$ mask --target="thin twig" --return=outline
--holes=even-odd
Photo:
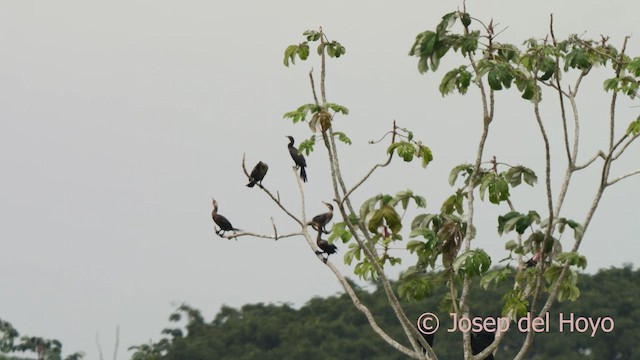
[[[119,345],[119,340],[120,335],[119,326],[118,324],[116,327],[115,339],[115,343],[113,356],[113,360],[117,360],[118,351]]]
[[[589,160],[585,163],[581,165],[578,165],[574,166],[573,170],[576,171],[581,170],[587,167],[593,163],[597,158],[600,158],[605,159],[606,157],[606,155],[600,150]]]
[[[610,108],[610,125],[609,144],[609,148],[611,152],[614,144],[615,124],[615,111],[618,92],[617,91],[613,91]],[[621,51],[619,55],[619,62],[615,65],[617,65],[615,72],[616,78],[619,78],[623,67],[622,60],[624,59],[624,55],[629,37],[627,35],[624,39],[623,44]]]
[[[312,91],[314,99],[316,105],[319,106],[319,103],[316,92],[315,87],[313,75],[313,67],[309,73],[309,76],[311,84]]]
[[[560,105],[564,139],[565,149],[570,169],[573,166],[571,152],[569,146],[569,142],[567,125],[567,121],[564,102],[564,96],[561,90],[560,77],[560,71],[559,67],[560,57],[559,53],[556,53],[555,69],[554,79],[555,77],[557,91],[558,93]],[[557,47],[557,43],[554,32],[553,23],[553,13],[550,16],[550,32],[554,47]]]
[[[301,235],[301,232],[298,232],[281,235],[278,234],[275,228],[275,224],[273,224],[274,228],[274,235],[269,235],[257,233],[246,231],[242,231],[234,233],[230,235],[221,235],[222,238],[225,238],[230,240],[245,236],[249,236],[259,238],[265,239],[269,239],[277,241],[277,240],[287,238]]]
[[[632,176],[636,175],[640,173],[640,169],[636,169],[638,170],[635,170],[626,174],[619,176],[611,180],[606,183],[606,186],[610,186],[618,182],[619,181]]]
[[[390,153],[387,159],[384,163],[377,164],[357,183],[344,195],[343,202],[348,199],[353,192],[360,186],[379,168],[385,167],[389,165],[393,158],[394,151]],[[393,127],[391,144],[395,143],[396,129],[396,124],[394,120]]]
[[[619,156],[623,153],[630,144],[639,137],[640,137],[640,133],[628,138],[628,139],[626,143],[621,147],[617,154],[616,154],[612,156],[612,160],[617,160]]]
[[[104,360],[103,353],[99,337],[99,333],[96,333],[95,337],[96,345],[98,349],[99,358],[100,360]]]

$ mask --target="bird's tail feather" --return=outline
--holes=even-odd
[[[300,176],[303,181],[303,182],[307,182],[307,176],[306,171],[304,166],[301,166],[300,169]]]

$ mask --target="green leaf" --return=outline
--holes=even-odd
[[[505,225],[510,221],[513,219],[519,218],[523,215],[516,211],[511,211],[504,215],[498,217],[498,234],[502,236],[503,232],[508,232],[508,230],[505,231]]]
[[[498,73],[496,70],[492,70],[488,72],[488,80],[489,84],[492,89],[497,91],[502,89],[502,84],[498,75]]]
[[[347,243],[352,237],[351,233],[347,227],[345,222],[338,222],[333,224],[330,235],[327,241],[332,244],[336,239],[340,238],[343,243]]]
[[[305,121],[307,115],[310,111],[315,113],[321,110],[319,106],[311,103],[303,105],[293,111],[288,112],[283,115],[283,118],[291,118],[294,124],[300,121]]]
[[[455,211],[462,216],[463,212],[463,203],[464,197],[466,193],[459,189],[455,194],[446,199],[441,208],[441,212],[445,214],[451,214]]]
[[[309,41],[315,41],[319,40],[321,36],[320,32],[312,30],[308,30],[303,33],[303,34],[307,39]]]
[[[418,70],[421,75],[429,70],[428,62],[428,58],[427,57],[423,57],[419,59],[418,64]]]
[[[361,219],[363,219],[375,208],[375,204],[382,199],[383,195],[379,194],[365,201],[361,206],[359,214]]]
[[[443,97],[450,93],[455,89],[456,81],[455,81],[457,76],[460,72],[460,68],[455,68],[445,74],[439,86],[439,90]]]
[[[298,152],[301,153],[305,152],[305,155],[309,156],[312,151],[313,151],[315,143],[315,136],[312,135],[310,138],[305,140],[301,142],[298,148]]]
[[[626,65],[627,70],[636,77],[640,77],[640,57],[637,57],[632,60]]]
[[[394,206],[398,203],[401,203],[403,209],[406,210],[410,199],[414,199],[417,206],[424,208],[426,205],[426,200],[421,196],[415,195],[411,190],[402,191],[398,192],[389,205]]]
[[[393,207],[385,205],[380,208],[382,215],[385,221],[387,226],[391,229],[392,233],[397,234],[401,230],[402,226],[401,222],[400,217]]]
[[[352,144],[352,142],[343,132],[339,132],[337,131],[333,133],[334,137],[337,137],[339,141],[340,141],[344,143],[350,145]]]
[[[512,251],[518,247],[518,243],[514,240],[509,240],[505,245],[505,250]]]
[[[388,149],[387,152],[390,154],[395,150],[400,157],[402,157],[404,161],[409,162],[412,160],[416,153],[416,150],[412,143],[402,141],[404,142],[399,142],[391,144]],[[430,155],[430,150],[429,153]]]
[[[638,116],[638,117],[635,121],[631,122],[627,129],[626,134],[635,136],[639,134],[637,133],[640,133],[640,116]]]
[[[619,79],[617,78],[612,78],[604,81],[603,87],[605,91],[610,91],[608,90],[616,91],[618,88]]]
[[[284,56],[284,65],[288,67],[289,65],[289,61],[291,61],[291,63],[295,64],[295,55],[297,52],[298,45],[291,45],[286,48]]]
[[[327,55],[332,58],[336,56],[336,50],[335,46],[331,43],[326,46],[327,51]]]
[[[480,284],[486,291],[492,282],[496,285],[506,280],[508,276],[512,273],[512,269],[508,267],[504,267],[506,268],[493,270],[485,273],[480,280]]]
[[[433,160],[433,156],[430,148],[426,146],[420,145],[419,146],[419,150],[417,156],[421,158],[422,158],[421,167],[426,168],[429,163]]]
[[[473,250],[467,251],[457,257],[453,264],[453,267],[456,273],[462,270],[469,276],[476,276],[481,275],[486,272],[489,268],[491,264],[491,260],[489,256],[483,250],[479,249],[477,250]]]
[[[507,181],[503,177],[499,176],[493,181],[488,184],[489,197],[489,201],[494,204],[498,204],[502,201],[506,201],[509,197],[509,190]]]
[[[345,107],[344,106],[332,103],[327,103],[323,106],[326,108],[329,108],[335,112],[337,113],[341,113],[345,115],[347,115],[349,114],[349,110]]]
[[[443,35],[445,34],[447,29],[451,28],[455,23],[456,20],[458,16],[458,12],[452,12],[447,14],[442,17],[442,21],[438,24],[437,29],[438,36],[439,35]]]
[[[475,53],[478,47],[478,44],[480,33],[479,31],[474,31],[464,36],[461,38],[460,49],[463,55],[471,54]]]
[[[438,215],[432,214],[422,214],[417,216],[416,216],[412,222],[411,227],[412,229],[421,228],[427,228],[432,221],[435,222],[441,222],[439,219]]]
[[[514,318],[525,316],[527,313],[529,304],[519,288],[508,292],[503,298],[504,304],[502,312],[502,316],[510,316]]]
[[[305,60],[308,58],[309,54],[309,47],[307,43],[305,42],[299,45],[297,49],[297,54],[301,60]]]
[[[462,13],[461,16],[461,21],[464,26],[467,27],[471,24],[471,18],[469,14],[467,13]]]
[[[398,292],[400,296],[407,301],[417,301],[422,300],[427,297],[430,292],[431,292],[432,286],[429,276],[423,273],[419,273],[415,272],[407,272],[400,277],[398,288]]]
[[[458,165],[451,170],[448,180],[450,186],[454,185],[460,173],[463,172],[463,176],[468,176],[472,174],[473,172],[473,167],[471,164],[465,163],[467,164],[462,164]]]
[[[353,261],[354,258],[359,261],[360,261],[362,253],[362,249],[360,248],[359,244],[354,242],[349,245],[349,249],[346,253],[345,251],[344,260],[345,264],[350,265]]]
[[[575,252],[565,252],[557,255],[557,260],[561,263],[569,262],[570,265],[573,266],[579,267],[583,269],[585,269],[587,264],[587,260],[585,256],[582,256]]]

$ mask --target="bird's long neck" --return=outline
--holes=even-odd
[[[294,142],[296,141],[292,138],[293,139],[290,139],[288,146],[290,148],[294,147]]]

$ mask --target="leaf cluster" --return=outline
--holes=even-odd
[[[296,57],[302,60],[306,60],[310,54],[309,42],[319,42],[317,49],[318,56],[326,53],[330,58],[338,58],[346,53],[346,49],[342,44],[337,41],[329,41],[326,36],[322,31],[308,30],[303,33],[306,40],[298,44],[289,45],[285,50],[283,64],[288,67],[290,63],[295,64]]]

